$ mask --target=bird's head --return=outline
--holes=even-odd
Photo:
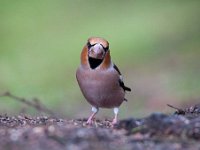
[[[90,38],[89,38],[86,45],[83,50],[84,51],[88,51],[86,52],[85,53],[86,57],[87,61],[92,69],[94,69],[102,64],[106,65],[106,63],[110,62],[109,46],[109,45],[108,41],[102,38],[96,37],[92,37]],[[109,60],[107,60],[108,58]]]
[[[103,60],[107,51],[109,50],[109,43],[104,39],[102,38],[92,37],[90,38],[89,38],[87,43],[88,53],[89,58],[98,59],[99,59]]]

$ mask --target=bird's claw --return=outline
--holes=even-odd
[[[93,123],[93,121],[91,120],[89,120],[85,123],[88,125],[92,125]]]
[[[112,126],[116,125],[117,123],[117,118],[114,118],[112,122]]]

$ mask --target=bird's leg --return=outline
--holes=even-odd
[[[93,106],[92,108],[92,112],[93,112],[89,118],[88,117],[87,124],[91,125],[94,117],[97,113],[99,109],[98,108]]]
[[[117,122],[117,120],[119,109],[120,108],[116,107],[112,110],[114,111],[114,116],[115,114],[113,121],[112,120],[112,125],[115,125]]]

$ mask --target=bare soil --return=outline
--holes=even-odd
[[[170,115],[159,113],[154,113],[144,118],[130,118],[122,120],[114,127],[111,126],[110,120],[96,120],[92,126],[86,125],[86,119],[80,119],[70,120],[53,117],[41,116],[34,117],[26,115],[12,116],[0,115],[0,149],[5,150],[64,150],[62,149],[71,150],[86,150],[90,149],[97,150],[112,150],[116,149],[123,150],[147,150],[145,149],[154,150],[195,150],[200,149],[200,107],[198,105],[183,109],[179,109],[177,108],[174,114]]]

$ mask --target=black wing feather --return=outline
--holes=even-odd
[[[131,91],[131,88],[125,86],[124,82],[120,79],[119,80],[119,84],[123,89],[125,91]],[[120,76],[121,74],[121,73],[117,66],[114,64],[114,68],[119,74]]]
[[[121,73],[117,66],[114,64],[114,68],[119,74],[120,76],[121,74]]]

